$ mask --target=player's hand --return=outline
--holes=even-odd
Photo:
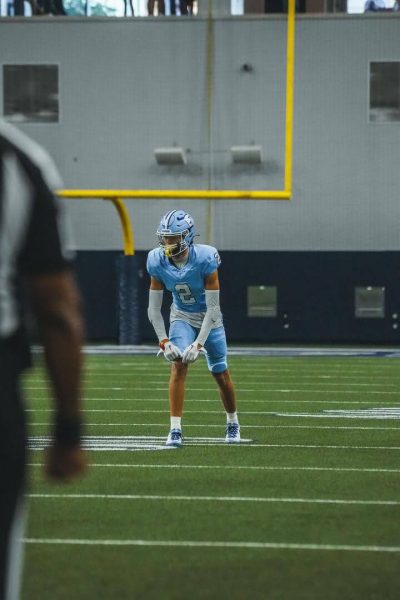
[[[194,342],[185,349],[182,355],[182,362],[185,363],[191,363],[195,361],[198,357],[201,350],[201,346],[196,342]]]
[[[56,443],[46,451],[45,470],[46,475],[51,479],[62,482],[67,482],[84,473],[87,467],[86,455],[80,446],[67,447]]]
[[[173,344],[169,341],[165,341],[162,345],[160,344],[161,349],[163,350],[164,356],[167,361],[172,362],[182,357],[182,354],[179,348]]]

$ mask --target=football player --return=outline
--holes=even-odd
[[[165,357],[171,364],[169,388],[170,418],[170,431],[166,442],[167,446],[181,447],[183,442],[181,421],[183,410],[186,378],[189,364],[195,361],[201,352],[205,352],[208,368],[217,383],[223,405],[227,414],[227,424],[225,438],[226,443],[240,443],[240,428],[238,420],[234,387],[227,367],[227,349],[225,331],[220,310],[218,268],[221,262],[217,250],[212,246],[193,243],[195,235],[195,226],[192,217],[183,210],[172,210],[163,217],[157,230],[159,246],[148,253],[147,269],[151,279],[149,298],[148,315],[158,338],[160,347]],[[168,336],[161,312],[164,289],[171,291],[173,300],[170,311],[170,323]]]

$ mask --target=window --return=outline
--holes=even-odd
[[[25,122],[48,123],[59,121],[59,98],[58,65],[3,65],[3,114],[6,120],[14,122]]]
[[[148,0],[64,0],[63,5],[68,16],[83,15],[89,16],[120,17],[128,16],[143,17],[148,15],[148,9],[149,5]],[[178,16],[181,15],[181,3],[177,0],[166,0],[164,4],[166,16],[174,15]],[[192,5],[193,15],[198,14],[198,2],[195,0]],[[154,1],[154,16],[159,15],[159,2]]]
[[[364,13],[365,11],[366,0],[347,0],[347,13],[351,14],[358,13]],[[394,3],[395,5],[395,0],[376,1],[377,6],[384,10],[388,10],[393,9]],[[337,12],[346,12],[346,8],[342,11],[334,11]],[[383,7],[384,4],[384,9]]]
[[[369,287],[355,287],[355,318],[385,318],[385,287]]]
[[[369,118],[370,122],[400,122],[400,62],[370,62],[370,91]]]
[[[260,285],[261,286],[248,286],[247,291],[247,317],[277,317],[277,289],[276,287]]]

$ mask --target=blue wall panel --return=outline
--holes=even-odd
[[[89,341],[111,341],[116,342],[118,337],[118,296],[117,257],[122,253],[115,251],[85,251],[77,253],[75,268],[78,283],[83,299],[83,304],[86,327],[86,336]]]
[[[222,265],[220,272],[222,309],[229,340],[236,342],[259,342],[263,343],[284,342],[319,342],[324,343],[345,342],[398,343],[400,335],[397,325],[400,312],[400,252],[246,252],[226,251],[221,253]],[[118,342],[118,309],[117,258],[122,253],[113,251],[79,251],[76,264],[78,280],[84,297],[88,339]],[[385,287],[385,319],[359,319],[354,317],[354,290],[356,286],[372,286]],[[249,285],[277,286],[278,290],[278,312],[276,318],[247,318],[247,289]],[[139,336],[142,341],[155,341],[155,336],[147,318],[147,304],[149,280],[145,267],[147,252],[137,252],[139,275],[138,301],[139,305]],[[167,317],[169,298],[165,297],[164,308]]]
[[[391,315],[400,313],[400,283],[398,275],[400,263],[400,252],[227,252],[222,254],[224,268],[220,275],[225,323],[231,339],[264,342],[386,342],[395,343],[400,339],[399,330],[392,327],[398,323]],[[385,319],[360,319],[354,317],[354,290],[356,286],[381,286],[386,288]],[[276,318],[247,318],[247,285],[259,285],[278,286],[278,313]]]

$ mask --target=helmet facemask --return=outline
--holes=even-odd
[[[165,255],[169,258],[177,257],[185,251],[189,246],[186,240],[189,230],[187,229],[182,232],[177,233],[168,231],[158,231],[157,236],[159,241],[159,245],[163,250]]]

